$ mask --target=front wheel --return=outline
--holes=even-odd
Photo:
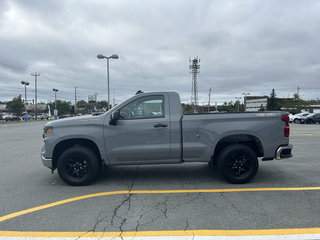
[[[259,165],[257,157],[254,151],[248,147],[244,145],[240,144],[234,144],[226,147],[221,151],[218,157],[217,161],[218,171],[228,182],[238,184],[246,183],[253,179],[257,173]]]
[[[96,154],[91,150],[85,147],[81,146],[76,146],[69,148],[63,152],[59,158],[57,167],[58,173],[60,177],[63,181],[69,185],[78,186],[87,185],[93,182],[96,178],[98,176],[99,168],[98,160]]]

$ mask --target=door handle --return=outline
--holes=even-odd
[[[161,127],[164,128],[169,126],[166,124],[155,124],[154,126],[155,128],[159,128]]]

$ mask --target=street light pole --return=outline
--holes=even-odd
[[[110,102],[110,86],[109,81],[110,83],[109,78],[109,61],[110,57],[112,59],[117,59],[119,58],[118,55],[114,54],[108,57],[105,56],[101,54],[98,54],[97,57],[99,59],[106,59],[107,61],[107,83],[108,91],[107,89],[108,93],[108,103],[107,110],[109,110]]]
[[[54,113],[55,119],[57,119],[58,111],[57,113],[57,108],[56,95],[58,91],[58,89],[53,88],[52,90],[54,91],[55,95],[55,106]]]
[[[25,91],[25,103],[24,101],[25,105],[25,110],[27,114],[27,95],[26,86],[30,85],[29,84],[29,82],[25,81],[21,81],[21,84],[24,85]],[[26,118],[27,120],[27,115]]]

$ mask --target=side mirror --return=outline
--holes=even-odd
[[[120,111],[117,111],[113,113],[110,117],[110,119],[109,124],[115,126],[117,125],[117,122],[120,118]]]

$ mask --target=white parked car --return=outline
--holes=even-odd
[[[291,122],[298,123],[300,123],[300,119],[303,118],[304,118],[309,115],[311,114],[307,112],[303,113],[301,113],[293,115],[292,118]]]
[[[293,117],[294,115],[290,113],[289,113],[288,117],[289,115],[289,122],[292,123],[293,121]]]

